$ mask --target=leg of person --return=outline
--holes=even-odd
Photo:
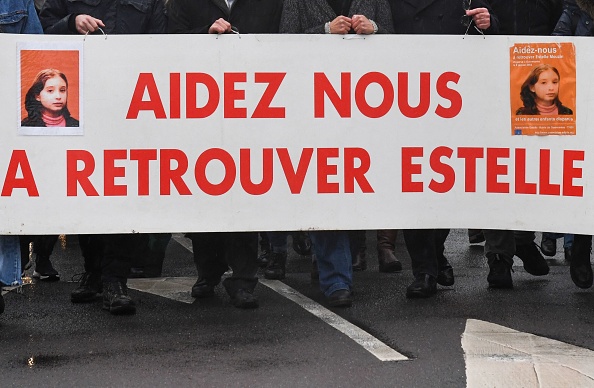
[[[137,311],[135,304],[128,294],[127,283],[127,278],[130,271],[134,248],[138,243],[138,235],[134,234],[110,234],[108,235],[103,235],[104,244],[104,253],[101,266],[103,289],[103,309],[107,310],[114,315],[125,314],[133,314]]]
[[[354,271],[362,271],[366,270],[367,266],[366,253],[366,230],[353,230],[348,232],[349,236],[350,245],[352,260],[353,258],[352,269]]]
[[[145,270],[146,262],[149,252],[149,233],[140,233],[135,240],[137,242],[132,251],[132,259],[130,273],[128,277],[131,278],[143,278]]]
[[[233,271],[233,275],[223,280],[223,285],[231,298],[231,302],[235,307],[248,309],[249,308],[258,308],[258,301],[254,294],[254,290],[258,282],[256,275],[258,268],[257,258],[258,250],[257,252],[258,237],[256,232],[228,232],[224,234],[223,242],[225,251],[224,258]]]
[[[448,229],[436,229],[435,232],[436,241],[435,242],[438,264],[437,283],[443,286],[452,286],[455,281],[453,269],[449,262],[445,256],[445,242],[449,234],[450,230]]]
[[[50,260],[50,257],[53,252],[53,249],[59,237],[58,235],[40,235],[34,237],[33,245],[34,249],[33,250],[35,254],[35,268],[32,277],[40,280],[53,281],[57,281],[60,277],[58,272],[54,268]]]
[[[102,293],[101,269],[101,265],[104,249],[104,244],[102,236],[98,235],[78,235],[79,244],[84,261],[84,272],[78,286],[71,293],[71,302],[78,303],[94,302],[98,296]]]
[[[317,263],[319,271],[319,280],[320,288],[326,297],[331,307],[348,307],[352,305],[352,261],[348,231],[313,231],[309,233],[312,240],[314,253],[317,258]]]
[[[9,286],[19,285],[22,284],[21,274],[22,270],[21,265],[21,260],[20,241],[18,236],[8,235],[0,235],[0,283]]]
[[[483,231],[485,238],[485,254],[489,267],[489,272],[487,279],[490,288],[513,288],[513,283],[511,274],[513,263],[513,257],[516,249],[514,235],[513,231],[509,230],[496,230],[484,229]]]
[[[549,267],[547,262],[538,249],[534,241],[535,237],[535,233],[532,231],[514,231],[514,235],[516,247],[515,255],[523,261],[523,266],[526,271],[532,275],[537,276],[543,276],[549,274]]]
[[[30,245],[33,241],[34,236],[28,235],[19,235],[18,237],[20,246],[21,265],[22,273],[23,277],[25,272],[25,271],[30,269],[33,263],[31,259],[30,250]]]
[[[556,242],[557,238],[561,237],[563,234],[547,232],[543,232],[542,235],[540,247],[543,254],[547,256],[552,257],[556,255]]]
[[[570,272],[571,278],[575,285],[584,289],[592,287],[594,277],[590,260],[590,257],[592,245],[592,235],[583,235],[575,234],[572,249],[572,256],[570,264]]]
[[[570,262],[571,262],[572,254],[572,249],[574,238],[574,234],[565,234],[563,235],[564,239],[564,257],[565,261]]]
[[[425,298],[434,295],[437,291],[437,283],[438,263],[436,245],[436,229],[403,229],[405,243],[411,259],[414,279],[413,283],[407,287],[406,297],[410,298]]]
[[[287,255],[287,239],[289,235],[289,232],[281,231],[276,231],[272,232],[268,232],[269,239],[271,247],[271,253],[269,256],[269,262],[264,272],[264,276],[266,279],[277,280],[281,280],[285,278]]]
[[[259,239],[260,249],[260,254],[258,257],[258,263],[260,268],[265,268],[268,264],[271,253],[271,247],[269,235],[270,232],[259,232],[260,240]]]
[[[472,244],[478,244],[485,241],[485,238],[482,229],[468,229],[468,233],[469,243]]]
[[[222,238],[222,233],[188,233],[186,236],[191,239],[192,243],[194,260],[198,274],[198,278],[192,289],[191,297],[201,298],[214,296],[214,287],[220,283],[222,275],[228,270],[228,266],[224,259],[224,252]]]
[[[398,230],[394,229],[377,230],[377,247],[378,255],[379,271],[388,273],[395,272],[400,272],[402,269],[402,265],[398,259],[396,258],[394,253],[397,234]]]
[[[145,263],[143,273],[143,277],[148,278],[161,277],[163,264],[167,247],[171,239],[171,233],[148,233],[147,255],[145,259]]]

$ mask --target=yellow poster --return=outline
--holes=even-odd
[[[513,135],[576,135],[576,73],[575,46],[571,43],[516,43],[510,49],[510,82],[511,126]]]

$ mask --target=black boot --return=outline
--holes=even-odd
[[[408,298],[427,298],[437,293],[437,282],[435,277],[428,274],[423,273],[416,276],[414,282],[407,287],[406,296]]]
[[[215,285],[210,284],[208,281],[200,277],[192,287],[191,296],[195,298],[206,298],[211,297],[215,295],[214,289]]]
[[[85,272],[82,276],[78,287],[71,292],[71,302],[76,303],[80,303],[93,302],[97,299],[98,294],[102,292],[101,274],[97,273],[89,272]]]
[[[134,314],[136,311],[135,302],[128,296],[127,287],[123,282],[117,281],[103,282],[103,309],[107,310],[114,315],[127,314]]]
[[[516,251],[515,255],[519,257],[523,262],[523,266],[526,271],[532,275],[537,276],[543,276],[549,274],[549,268],[548,264],[536,246],[535,242],[531,242],[527,244],[516,244]]]
[[[281,280],[285,278],[286,263],[287,255],[288,254],[284,253],[272,252],[268,265],[264,272],[264,278],[272,280]]]
[[[366,270],[367,266],[366,253],[365,251],[358,251],[353,257],[352,270],[355,271],[362,271]]]
[[[294,251],[298,254],[302,256],[307,256],[311,255],[312,243],[308,233],[303,231],[301,231],[292,233],[292,246]]]
[[[35,262],[35,269],[33,273],[32,277],[44,281],[57,281],[60,277],[57,271],[53,267],[48,256],[37,255]]]
[[[513,283],[511,273],[512,272],[513,258],[509,258],[499,254],[493,254],[491,253],[487,255],[488,263],[490,270],[487,279],[490,288],[513,288]]]

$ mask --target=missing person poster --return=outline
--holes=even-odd
[[[516,43],[510,49],[510,78],[511,126],[513,135],[576,135],[576,71],[575,46],[571,43],[556,43]]]

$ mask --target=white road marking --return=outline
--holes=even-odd
[[[341,332],[357,343],[381,361],[403,361],[408,360],[408,358],[389,347],[370,334],[356,326],[329,310],[301,294],[292,288],[277,280],[272,280],[260,279],[260,283],[268,287],[283,296],[296,303],[304,309]]]
[[[191,288],[197,278],[183,277],[166,277],[164,278],[128,279],[127,284],[129,288],[156,295],[188,304],[192,304],[195,300],[191,295]]]
[[[467,382],[468,388],[485,387],[594,387],[594,351],[582,348],[551,339],[517,331],[506,327],[479,320],[467,320],[466,329],[462,336],[462,347],[465,353]]]

